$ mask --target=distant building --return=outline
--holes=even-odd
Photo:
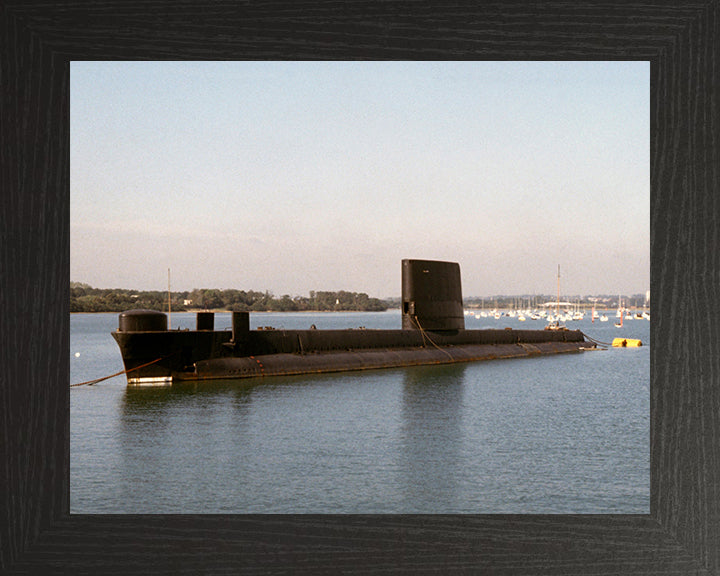
[[[192,304],[192,300],[190,299],[185,299],[184,298],[183,303],[184,306],[188,306]]]
[[[647,290],[645,296],[646,303],[649,304],[650,302],[650,290]]]

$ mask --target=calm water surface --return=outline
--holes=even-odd
[[[127,389],[125,376],[71,389],[71,513],[649,513],[649,321],[627,320],[623,328],[614,328],[614,316],[609,322],[574,321],[568,324],[605,343],[618,336],[641,339],[646,346],[539,358],[246,381],[218,381],[153,389]],[[76,314],[71,317],[71,383],[77,383],[123,370],[119,350],[109,333],[117,328],[117,314]],[[251,326],[273,326],[277,328],[400,328],[399,311],[383,313],[251,314]],[[466,318],[466,328],[543,328],[544,322]],[[172,328],[194,326],[193,314],[172,314]],[[230,327],[230,314],[216,314],[215,329]]]

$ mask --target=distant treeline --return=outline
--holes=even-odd
[[[205,309],[236,311],[382,311],[400,306],[400,298],[381,299],[371,298],[366,293],[318,291],[311,291],[308,297],[292,297],[286,294],[278,298],[267,292],[236,290],[196,289],[191,291],[171,292],[171,306],[173,311]],[[166,311],[168,307],[168,293],[161,291],[139,291],[124,289],[98,289],[82,283],[71,282],[70,312],[119,312],[132,309],[149,309]],[[521,296],[498,296],[482,298],[474,297],[464,298],[465,307],[492,309],[509,309],[534,308],[545,302],[552,302],[557,297],[552,295]],[[628,307],[642,307],[645,303],[644,295],[636,294],[629,297],[623,295],[623,304]],[[617,296],[597,297],[596,307],[617,307]],[[592,305],[588,297],[569,297],[561,296],[561,300],[568,300],[586,308]]]
[[[370,297],[364,293],[345,292],[311,291],[308,297],[292,297],[286,294],[278,298],[268,292],[248,291],[240,290],[197,289],[190,291],[170,293],[171,307],[173,311],[183,311],[201,309],[220,309],[232,311],[385,311],[389,306],[389,302]],[[168,293],[160,291],[139,291],[124,289],[98,289],[82,283],[71,282],[70,312],[120,312],[132,309],[148,309],[164,311],[168,310]]]

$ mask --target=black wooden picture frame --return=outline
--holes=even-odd
[[[398,2],[325,2],[151,1],[49,2],[6,0],[0,7],[0,457],[0,570],[4,574],[293,574],[297,573],[650,574],[720,574],[720,356],[717,345],[720,274],[717,252],[720,179],[720,7],[718,0],[545,2],[516,1],[432,3],[426,0]],[[421,516],[69,515],[69,154],[70,62],[74,60],[167,60],[382,59],[431,60],[645,60],[651,65],[651,286],[653,297],[651,368],[651,503],[648,515],[427,515]]]

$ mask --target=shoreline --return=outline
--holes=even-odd
[[[252,314],[317,314],[340,313],[383,313],[393,311],[400,311],[399,307],[378,311],[368,310],[312,310],[290,311],[265,310],[259,311],[254,310],[246,311]],[[202,312],[222,313],[231,314],[232,311],[221,309],[189,309],[191,310],[172,311],[172,313],[182,314],[187,313],[192,314]],[[90,311],[84,312],[70,312],[70,314],[120,314],[128,310],[120,311],[102,311],[94,312]],[[167,313],[167,310],[157,310],[160,312]]]

